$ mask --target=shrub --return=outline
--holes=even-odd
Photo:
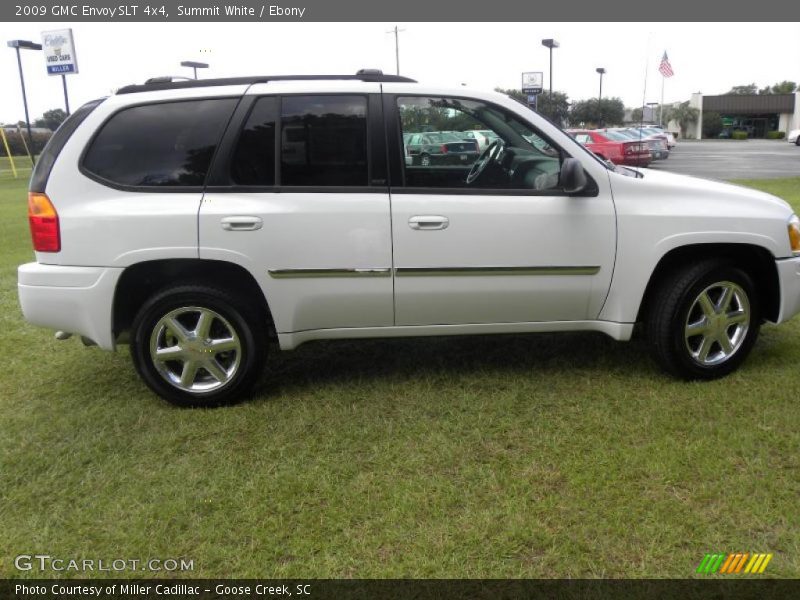
[[[781,131],[769,131],[766,135],[767,139],[784,139],[785,137],[785,132]]]
[[[5,127],[5,134],[12,156],[25,156],[27,155],[23,141],[19,133],[16,128]],[[33,134],[33,146],[32,150],[34,154],[40,154],[49,139],[52,135],[51,131],[44,132],[36,130]],[[6,152],[0,141],[0,156],[5,156]],[[23,135],[25,136],[25,142],[28,142],[26,129],[22,128]]]
[[[710,112],[704,112],[702,124],[702,134],[704,138],[716,138],[723,130],[723,122],[719,113],[708,111]]]
[[[734,131],[731,136],[731,139],[738,140],[745,140],[749,137],[746,131]]]

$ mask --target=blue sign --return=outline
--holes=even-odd
[[[59,65],[47,66],[47,70],[48,74],[58,74],[75,73],[75,64],[63,64]]]

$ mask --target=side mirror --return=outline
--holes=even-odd
[[[585,190],[588,185],[588,177],[579,160],[572,158],[566,158],[562,163],[560,175],[560,185],[567,194],[577,194]]]

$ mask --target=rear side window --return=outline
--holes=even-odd
[[[368,186],[367,137],[367,99],[363,96],[321,96],[285,96],[282,101],[281,140],[281,186]]]
[[[278,97],[263,97],[258,100],[250,114],[238,140],[231,163],[231,177],[234,184],[242,185],[271,186],[275,184],[275,139],[276,123],[278,116]]]
[[[56,131],[50,139],[39,157],[32,174],[29,189],[32,192],[44,193],[49,176],[56,159],[68,140],[86,118],[104,99],[97,99],[83,105],[66,119]]]
[[[203,185],[215,150],[224,129],[238,101],[236,98],[215,99],[171,102],[136,106],[122,110],[111,117],[96,136],[84,158],[83,168],[90,173],[113,184],[141,187],[159,187],[163,186],[194,187]]]

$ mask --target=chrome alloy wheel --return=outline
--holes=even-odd
[[[150,357],[156,369],[163,378],[177,388],[194,394],[214,391],[226,385],[235,376],[241,361],[242,351],[239,336],[229,322],[216,312],[207,308],[188,306],[173,310],[161,318],[153,328],[150,340]]]
[[[725,362],[739,350],[745,340],[751,319],[751,309],[749,300],[744,290],[738,284],[728,281],[721,281],[706,287],[695,299],[688,313],[685,328],[685,345],[692,359],[701,366],[714,366]]]

